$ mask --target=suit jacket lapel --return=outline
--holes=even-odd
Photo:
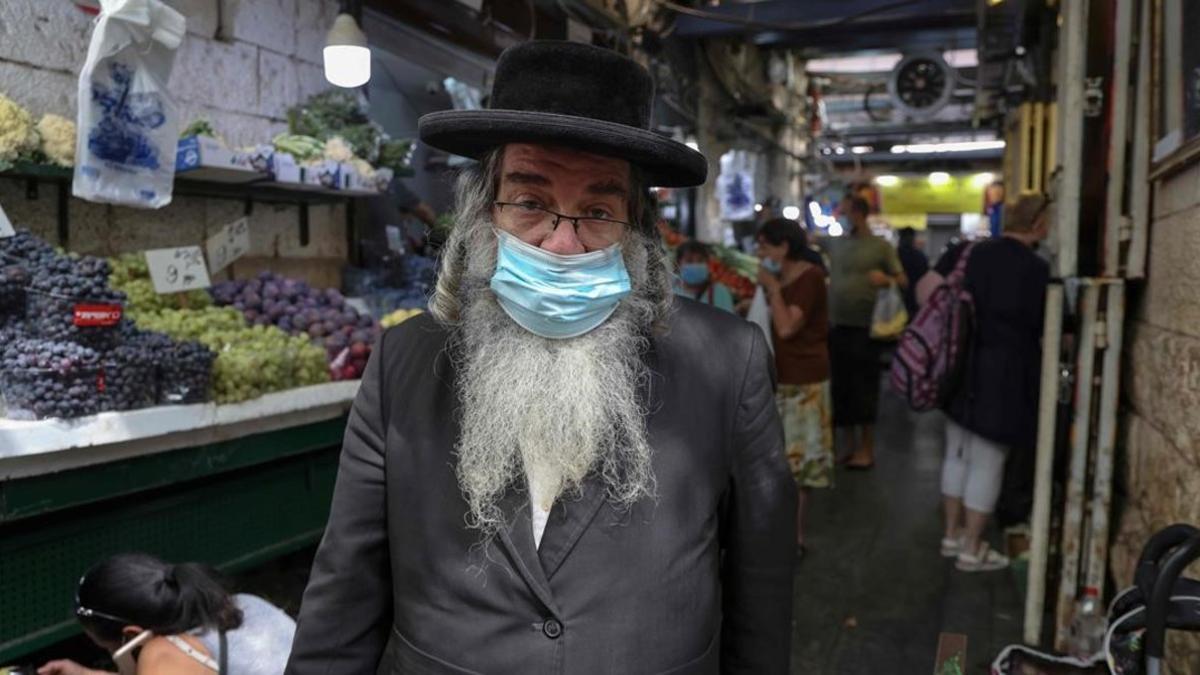
[[[578,497],[564,496],[556,500],[551,510],[538,552],[539,559],[547,579],[553,577],[582,534],[591,523],[605,500],[606,494],[601,481],[593,476],[589,476],[581,487],[581,493]]]
[[[533,538],[531,517],[528,498],[525,492],[510,488],[501,501],[501,506],[507,525],[501,528],[497,536],[500,545],[505,548],[515,568],[539,600],[552,612],[557,614],[559,610],[549,590],[549,584],[538,556]]]
[[[581,486],[581,494],[578,498],[560,497],[553,506],[538,551],[538,555],[547,579],[552,579],[606,501],[606,491],[601,480],[590,474]],[[647,418],[647,434],[655,412],[661,405],[660,395],[663,373],[659,372],[659,362],[655,340],[651,340],[651,346],[643,357],[649,376],[643,379],[639,387],[639,397],[646,402]]]

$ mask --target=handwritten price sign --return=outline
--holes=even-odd
[[[245,255],[250,250],[250,238],[248,220],[245,216],[224,227],[207,241],[206,246],[210,273],[214,274],[220,271],[236,260]]]
[[[203,253],[198,245],[174,248],[149,250],[145,254],[152,282],[157,293],[164,294],[207,288],[211,285]]]

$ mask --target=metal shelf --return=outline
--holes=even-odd
[[[349,241],[353,242],[353,205],[356,200],[373,196],[326,189],[315,186],[294,186],[284,187],[266,177],[243,183],[232,183],[190,178],[185,173],[176,175],[174,196],[229,200],[245,202],[247,215],[251,212],[254,204],[294,205],[299,207],[298,223],[300,244],[305,247],[309,241],[309,205],[346,204],[346,221]],[[69,200],[74,172],[71,168],[25,162],[16,162],[8,169],[0,172],[0,177],[25,181],[27,199],[36,200],[40,195],[39,185],[46,183],[57,184],[57,243],[64,249],[68,248],[70,233]],[[415,173],[411,170],[397,174],[401,177],[410,177]]]

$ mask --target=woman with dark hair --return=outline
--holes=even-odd
[[[831,424],[830,371],[828,344],[828,296],[825,267],[821,256],[809,247],[806,234],[797,221],[779,218],[764,223],[757,236],[757,254],[761,261],[759,280],[768,299],[778,382],[777,403],[784,428],[787,458],[799,490],[796,537],[798,557],[804,555],[804,513],[809,490],[832,487],[834,461]]]
[[[676,251],[676,260],[680,284],[676,287],[676,294],[731,312],[735,311],[733,294],[729,288],[721,283],[711,279],[709,265],[711,252],[708,246],[695,240],[689,240],[680,244]]]
[[[95,565],[79,580],[74,611],[85,632],[97,645],[117,655],[128,642],[141,645],[129,655],[128,666],[117,661],[123,675],[276,675],[283,674],[296,625],[284,612],[257,596],[228,593],[207,567],[194,563],[170,564],[144,553],[117,554]],[[92,675],[103,672],[87,669],[70,660],[57,660],[47,663],[38,670],[39,675]]]

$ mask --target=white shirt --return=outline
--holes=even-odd
[[[531,517],[535,547],[539,548],[553,503],[553,499],[546,499],[547,490],[537,481],[527,473],[527,480],[529,488],[531,511]]]

